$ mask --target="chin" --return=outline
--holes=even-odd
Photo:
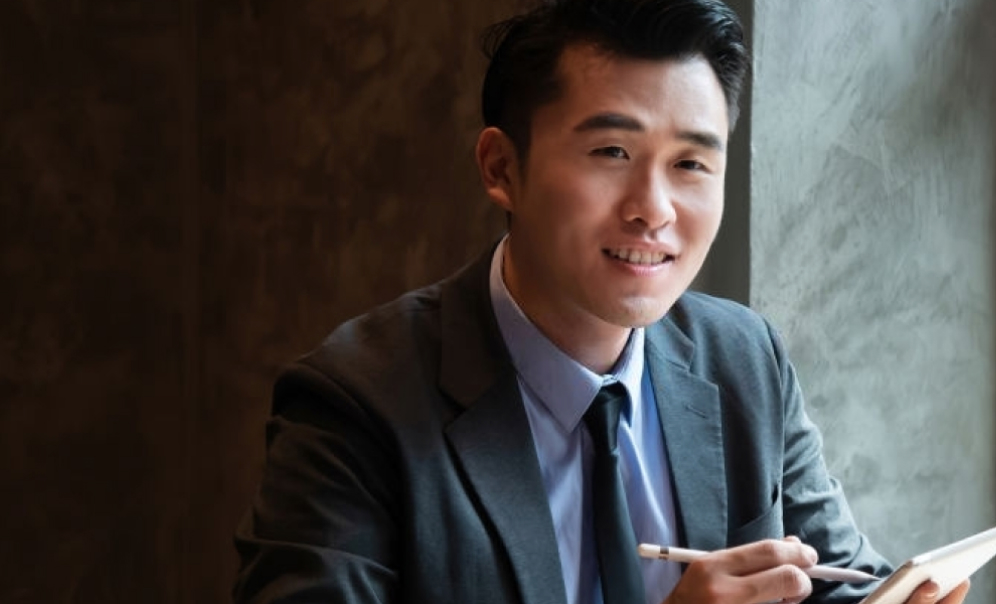
[[[624,300],[608,320],[612,323],[629,328],[639,328],[648,326],[662,319],[670,309],[675,300],[663,300],[659,298],[634,298]]]

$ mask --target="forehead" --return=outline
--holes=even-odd
[[[559,58],[557,71],[560,93],[558,97],[538,112],[536,116],[546,122],[566,122],[582,119],[596,113],[619,113],[632,116],[651,125],[680,121],[683,127],[698,127],[726,135],[728,120],[726,99],[715,73],[703,56],[657,60],[633,58],[607,52],[591,44],[568,45]]]

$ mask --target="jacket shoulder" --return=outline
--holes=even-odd
[[[315,349],[298,360],[296,365],[305,365],[338,381],[366,383],[372,385],[383,380],[385,375],[397,375],[403,371],[409,374],[417,365],[432,364],[438,356],[440,324],[439,319],[441,283],[408,292],[363,314],[348,320],[336,327]]]
[[[697,292],[687,292],[679,298],[665,318],[693,340],[733,339],[737,341],[743,338],[749,340],[757,338],[768,339],[772,336],[772,328],[769,322],[758,312],[738,302]]]
[[[719,371],[725,374],[738,369],[756,371],[763,368],[776,369],[787,363],[782,343],[777,332],[761,314],[737,302],[696,292],[687,292],[677,301],[663,321],[667,328],[677,331],[687,339],[692,350],[692,366],[708,373]]]

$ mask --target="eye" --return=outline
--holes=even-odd
[[[676,167],[683,170],[698,171],[706,171],[706,166],[700,162],[693,160],[682,160],[675,163]]]
[[[592,151],[592,155],[612,158],[617,159],[629,159],[629,155],[624,148],[617,146],[609,146],[596,149]]]

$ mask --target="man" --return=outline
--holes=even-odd
[[[475,152],[487,195],[509,214],[508,235],[475,263],[442,283],[409,294],[339,327],[317,350],[289,368],[275,385],[266,472],[257,498],[236,539],[243,563],[234,598],[248,602],[368,602],[740,604],[775,601],[857,602],[874,587],[810,580],[803,570],[817,562],[885,575],[890,567],[857,532],[838,484],[825,473],[818,432],[805,416],[799,387],[779,339],[763,319],[739,305],[686,291],[704,261],[721,220],[727,142],[748,61],[736,15],[718,0],[560,0],[493,28],[491,60],[483,91],[484,127]],[[636,542],[686,546],[713,552],[687,565],[636,558]],[[914,604],[934,603],[936,586],[926,583],[910,600]],[[943,601],[955,604],[965,596],[965,584]]]

